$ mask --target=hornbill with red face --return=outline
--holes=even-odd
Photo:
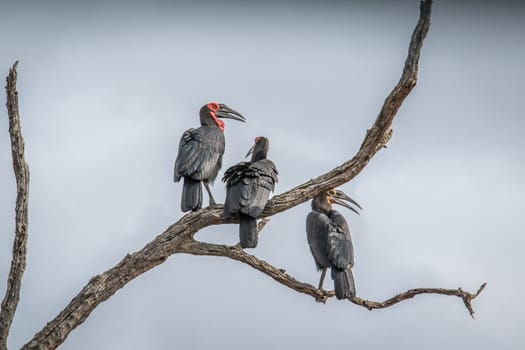
[[[322,270],[318,288],[322,289],[323,283],[327,268],[331,268],[331,276],[334,281],[334,287],[337,299],[352,299],[356,294],[354,281],[351,269],[354,263],[354,256],[349,227],[344,217],[337,211],[332,209],[332,204],[338,204],[346,207],[358,214],[357,210],[352,207],[348,202],[353,204],[362,209],[360,205],[340,190],[332,189],[321,193],[314,198],[311,203],[312,211],[308,214],[306,222],[307,239],[318,270]]]
[[[267,159],[267,155],[269,148],[269,142],[267,138],[259,136],[255,138],[255,144],[248,152],[246,156],[252,155],[250,162],[241,162],[229,168],[224,174],[223,181],[226,182],[227,193],[223,211],[224,219],[229,220],[234,213],[239,213],[240,222],[239,229],[240,243],[242,248],[255,248],[258,242],[258,238],[256,230],[257,217],[261,214],[276,183],[278,172],[275,165],[271,160]]]
[[[224,126],[224,122],[217,118],[228,118],[244,122],[245,118],[239,113],[223,104],[211,102],[201,107],[200,112],[200,119],[201,127],[194,129],[192,128],[185,131],[180,139],[178,154],[175,162],[174,177],[175,182],[180,181],[181,177],[184,178],[181,206],[182,211],[185,212],[190,210],[195,211],[202,207],[202,189],[201,182],[203,182],[209,196],[209,204],[212,205],[216,203],[207,184],[214,181],[222,164],[222,157],[225,149]]]

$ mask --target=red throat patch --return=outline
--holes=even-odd
[[[225,125],[224,121],[220,120],[216,117],[216,115],[214,111],[210,111],[210,115],[211,114],[214,121],[218,127],[224,133]]]

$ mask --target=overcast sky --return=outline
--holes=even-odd
[[[241,160],[258,134],[270,138],[270,156],[280,171],[278,194],[351,158],[400,75],[411,34],[418,17],[418,1],[202,2],[144,1],[36,2],[0,0],[0,72],[4,77],[15,60],[19,60],[19,94],[27,161],[31,169],[28,258],[20,302],[9,340],[10,348],[19,348],[63,309],[91,277],[113,266],[127,253],[139,249],[180,218],[181,184],[172,183],[173,164],[182,131],[198,125],[198,109],[209,100],[225,103],[247,116],[246,124],[226,120],[226,148],[223,170]],[[392,140],[353,181],[341,187],[364,207],[361,217],[341,208],[350,225],[356,254],[354,272],[359,297],[380,301],[412,287],[464,288],[474,292],[485,280],[489,286],[474,303],[477,318],[472,321],[460,299],[435,295],[422,296],[387,309],[370,312],[345,301],[329,300],[326,306],[289,289],[245,265],[222,258],[177,255],[134,280],[98,308],[66,339],[63,349],[246,349],[293,348],[522,349],[525,343],[524,268],[525,169],[524,156],[525,6],[518,1],[482,2],[440,1],[434,3],[431,28],[422,50],[418,84],[397,113]],[[272,218],[253,253],[303,281],[316,285],[319,278],[306,242],[305,219],[311,205],[307,203]],[[0,293],[2,297],[9,267],[14,227],[15,185],[11,161],[5,109],[0,114]],[[238,243],[237,226],[209,227],[197,235],[198,239],[227,244]],[[212,190],[218,202],[224,199],[224,185],[217,180]]]

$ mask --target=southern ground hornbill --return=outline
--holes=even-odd
[[[190,211],[196,211],[202,207],[202,189],[201,182],[203,182],[209,196],[209,204],[212,205],[216,203],[207,184],[214,181],[222,164],[222,157],[225,149],[224,126],[224,122],[217,118],[229,118],[244,122],[245,118],[239,113],[222,104],[211,102],[201,107],[200,112],[200,119],[201,127],[194,129],[192,128],[185,131],[181,138],[177,158],[175,162],[174,175],[174,181],[179,183],[181,176],[184,180],[181,204],[181,208],[183,212]]]
[[[352,245],[349,227],[344,217],[337,211],[332,209],[332,204],[338,204],[346,207],[358,214],[357,210],[350,206],[347,202],[354,204],[360,209],[360,205],[342,191],[333,189],[321,193],[314,198],[311,203],[312,211],[307,215],[306,225],[307,239],[318,270],[322,270],[318,288],[322,289],[323,283],[327,268],[331,268],[331,276],[334,281],[334,287],[337,299],[353,298],[356,293],[353,275],[351,269],[354,263],[353,245]]]
[[[251,148],[246,156],[252,155],[250,162],[241,162],[229,168],[225,173],[223,179],[226,183],[227,193],[223,212],[225,220],[229,220],[234,213],[239,213],[240,222],[239,229],[240,243],[242,248],[255,248],[258,242],[258,238],[256,230],[257,217],[261,214],[276,183],[278,172],[273,162],[267,158],[269,143],[268,139],[264,137],[256,137],[254,146]]]

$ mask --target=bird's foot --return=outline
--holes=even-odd
[[[319,296],[318,296],[315,298],[316,302],[325,304],[327,301],[329,297],[329,296],[328,292],[324,290],[319,290],[323,293]]]

